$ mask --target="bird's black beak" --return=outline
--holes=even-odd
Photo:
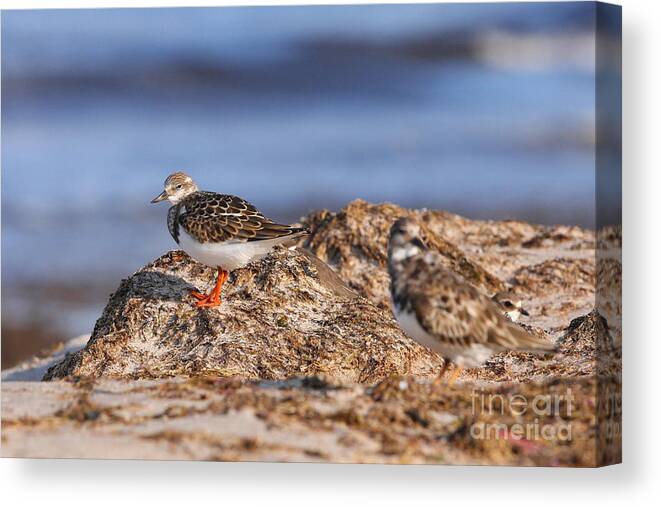
[[[528,311],[523,308],[520,308],[520,311],[521,315],[528,316],[530,315]]]
[[[157,203],[167,199],[168,197],[168,196],[165,190],[163,192],[153,199],[152,198],[151,203]]]

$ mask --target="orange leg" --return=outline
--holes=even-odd
[[[448,381],[448,386],[452,387],[452,386],[456,381],[459,376],[463,370],[463,367],[456,365]]]
[[[455,364],[453,364],[452,371],[448,377],[449,377],[445,383],[448,387],[452,387],[463,370],[463,367]],[[450,361],[446,359],[444,365],[433,382],[433,386],[438,386],[444,384],[444,378],[448,372],[450,365]]]
[[[444,358],[444,363],[440,371],[437,375],[433,382],[433,386],[438,386],[442,384],[442,380],[444,376],[448,369],[450,361],[446,358]]]
[[[221,268],[219,267],[216,284],[210,294],[206,295],[196,291],[191,291],[191,295],[198,300],[195,304],[198,307],[213,307],[221,305],[221,295],[222,287],[229,275],[229,273]]]

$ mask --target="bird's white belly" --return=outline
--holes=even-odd
[[[456,346],[445,343],[426,332],[419,323],[414,313],[402,311],[395,309],[394,314],[400,326],[408,336],[421,345],[430,349],[455,363],[456,365],[469,368],[481,366],[493,355],[494,351],[492,349],[480,344],[474,344],[468,347]]]
[[[215,267],[220,267],[225,270],[230,271],[244,266],[267,255],[276,244],[283,242],[279,239],[247,242],[200,243],[182,229],[180,229],[179,246],[189,255],[197,261],[208,266]]]
[[[446,357],[445,350],[441,343],[423,329],[419,323],[414,313],[399,310],[395,307],[394,314],[401,328],[408,336],[421,345],[430,349]]]

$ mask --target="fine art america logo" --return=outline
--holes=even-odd
[[[480,440],[496,439],[519,440],[542,440],[571,441],[572,435],[571,419],[573,408],[574,398],[569,387],[564,394],[538,394],[530,397],[520,394],[498,394],[482,393],[474,390],[471,394],[473,415],[495,416],[491,421],[477,421],[470,426],[470,433],[472,438]],[[503,421],[512,419],[516,422],[507,423]]]

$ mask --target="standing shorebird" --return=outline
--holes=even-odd
[[[454,382],[463,367],[473,368],[483,365],[493,354],[506,350],[521,350],[540,353],[555,351],[554,345],[530,334],[504,316],[496,304],[468,283],[461,277],[444,266],[438,253],[428,249],[422,238],[421,227],[411,219],[401,218],[391,227],[388,254],[388,267],[391,279],[391,295],[394,314],[402,329],[418,343],[442,355],[447,361],[438,377],[444,373],[449,359],[457,366],[450,383]]]
[[[182,172],[175,172],[165,180],[163,192],[150,202],[155,203],[167,200],[172,204],[169,210],[167,220],[169,232],[177,244],[190,256],[197,261],[218,270],[217,280],[214,288],[208,295],[192,290],[191,295],[197,299],[196,306],[201,307],[214,307],[220,305],[222,287],[232,270],[242,267],[267,255],[274,246],[292,242],[309,231],[305,228],[279,224],[267,218],[250,203],[239,197],[204,191],[200,191],[191,177]]]

